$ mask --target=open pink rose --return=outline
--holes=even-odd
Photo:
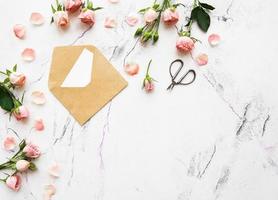
[[[18,121],[26,118],[29,116],[29,112],[27,108],[24,106],[22,105],[18,107],[13,113],[15,117]]]
[[[187,53],[192,51],[194,47],[194,42],[190,37],[184,36],[180,36],[182,37],[179,37],[176,43],[176,47],[179,51],[183,53]]]
[[[39,157],[41,153],[38,146],[35,145],[31,143],[27,144],[24,148],[23,151],[28,158],[37,158]]]
[[[54,20],[57,26],[62,27],[62,28],[67,26],[69,23],[69,18],[67,12],[63,11],[59,11],[55,12],[54,16]]]
[[[82,21],[81,22],[86,24],[90,26],[93,26],[95,23],[95,12],[91,10],[87,9],[89,10],[83,11],[82,11],[78,18]]]
[[[19,172],[23,172],[27,171],[30,165],[30,162],[29,162],[25,160],[20,160],[16,162],[16,168]]]
[[[11,189],[15,191],[19,191],[19,190],[21,186],[21,177],[18,175],[12,175],[14,176],[9,176],[6,181],[6,185]]]
[[[79,10],[80,10],[82,4],[82,0],[74,0],[76,1],[72,0],[67,0],[65,3],[66,12],[67,10],[69,13],[73,13]]]
[[[151,8],[147,10],[144,15],[144,21],[147,23],[152,23],[153,21],[157,19],[158,15],[158,13],[153,9]]]
[[[164,11],[163,16],[163,20],[165,24],[170,25],[174,25],[178,22],[179,18],[179,15],[176,9],[170,8],[168,8]]]
[[[24,74],[20,73],[19,73],[13,72],[15,73],[11,73],[9,77],[11,84],[15,86],[15,87],[19,87],[19,88],[24,86],[25,85],[26,77]]]

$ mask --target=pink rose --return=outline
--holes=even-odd
[[[69,18],[67,12],[63,11],[59,11],[55,12],[54,16],[54,20],[57,25],[57,26],[62,27],[66,27],[69,23]]]
[[[28,158],[37,158],[39,157],[41,153],[38,146],[37,146],[33,144],[30,143],[28,144],[24,147],[23,151]]]
[[[154,85],[152,81],[145,79],[144,84],[144,88],[147,93],[149,93],[153,91],[154,89]]]
[[[20,73],[19,73],[13,72],[15,73],[11,73],[9,77],[11,84],[15,86],[15,87],[19,87],[19,88],[24,86],[25,85],[26,77],[24,74]]]
[[[9,176],[6,181],[6,185],[11,189],[15,191],[19,191],[19,190],[21,186],[21,180],[20,176],[16,175],[12,175],[14,176]]]
[[[29,162],[25,160],[20,160],[16,162],[16,168],[19,172],[23,172],[27,171],[30,165],[30,162]]]
[[[18,107],[13,113],[15,117],[17,120],[21,120],[27,118],[29,116],[29,112],[27,108],[24,106],[22,105]]]
[[[168,8],[164,11],[163,16],[163,20],[165,24],[170,25],[174,25],[178,22],[179,18],[179,15],[176,9],[172,8]]]
[[[191,38],[186,36],[181,36],[183,37],[179,37],[176,43],[176,47],[179,51],[183,53],[187,53],[192,51],[194,47],[194,42]]]
[[[78,9],[79,11],[82,4],[82,0],[74,0],[76,1],[72,0],[68,0],[65,2],[65,6],[66,10],[70,13],[73,13],[77,11]]]
[[[158,15],[158,13],[153,9],[151,8],[147,10],[144,15],[144,21],[147,23],[152,23],[153,21],[157,19]]]
[[[79,16],[79,20],[80,18],[81,22],[86,24],[90,26],[93,26],[95,23],[95,15],[94,11],[87,9],[86,11],[82,11],[80,15]]]

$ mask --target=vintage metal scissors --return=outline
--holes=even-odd
[[[188,85],[192,84],[195,80],[196,78],[196,74],[195,70],[189,69],[177,82],[176,79],[177,77],[183,68],[184,66],[184,62],[180,59],[176,59],[170,64],[169,71],[171,78],[172,83],[168,86],[167,90],[171,90],[177,85]],[[173,76],[172,69],[172,68],[175,63],[180,63],[180,67],[178,69]],[[192,79],[191,80],[187,82],[183,82],[184,79],[188,76],[189,76],[192,75]]]

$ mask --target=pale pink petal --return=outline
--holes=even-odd
[[[32,98],[32,102],[38,105],[42,105],[45,104],[46,100],[44,93],[40,91],[34,91],[31,96]]]
[[[135,26],[138,22],[139,20],[138,15],[134,13],[130,13],[126,18],[126,23],[131,26]]]
[[[106,17],[104,24],[105,28],[113,28],[117,26],[117,23],[115,19],[111,17]]]
[[[139,70],[139,65],[135,63],[127,63],[124,68],[126,73],[132,76],[138,74]]]
[[[35,50],[31,48],[26,48],[26,50],[25,48],[21,54],[22,57],[24,61],[26,61],[30,62],[34,60],[35,58]]]
[[[111,3],[117,3],[121,0],[107,0]]]
[[[50,200],[53,195],[55,195],[56,191],[56,187],[54,185],[50,184],[51,185],[45,185],[44,192],[44,200]]]
[[[221,37],[217,34],[212,34],[208,37],[208,41],[211,46],[215,46],[218,45],[221,39]]]
[[[45,21],[43,16],[42,14],[37,12],[33,12],[30,17],[30,22],[34,25],[42,25],[44,22]]]
[[[207,64],[208,62],[208,55],[203,53],[201,54],[200,54],[196,57],[196,61],[199,66],[202,66]]]
[[[48,171],[49,175],[54,176],[52,177],[58,178],[60,173],[60,166],[56,163],[52,164],[48,169]]]
[[[11,136],[8,136],[4,138],[3,144],[3,148],[8,151],[14,150],[16,146],[16,142],[15,138]]]
[[[35,120],[35,123],[34,128],[38,131],[43,131],[44,129],[44,123],[42,119],[40,118],[39,118]]]
[[[18,24],[16,24],[13,28],[14,33],[17,38],[22,39],[25,37],[26,30],[24,25]]]

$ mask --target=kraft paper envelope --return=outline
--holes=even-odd
[[[96,47],[89,45],[84,46],[72,46],[56,47],[53,52],[48,84],[50,90],[56,97],[69,111],[78,122],[82,125],[101,109],[105,105],[114,97],[127,86],[127,82],[122,77]]]

